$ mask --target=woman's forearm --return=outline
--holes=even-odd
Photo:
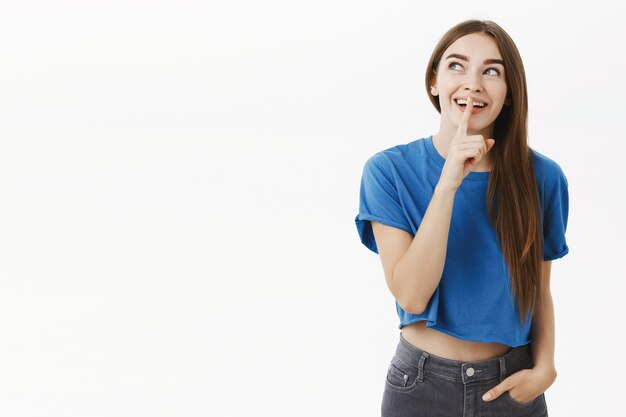
[[[556,378],[556,371],[554,358],[555,346],[555,324],[554,309],[552,297],[549,287],[544,289],[538,302],[533,316],[531,330],[531,348],[533,356],[534,367],[543,370]],[[544,275],[546,268],[544,265]]]
[[[410,313],[419,314],[424,310],[440,281],[445,261],[453,204],[456,192],[456,188],[438,184],[435,190],[414,238],[408,250],[396,264],[392,276],[392,282],[397,294],[401,294],[399,302],[404,310]]]

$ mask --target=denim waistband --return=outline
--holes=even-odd
[[[441,377],[466,383],[473,381],[497,378],[503,379],[508,369],[510,374],[526,367],[532,367],[532,357],[530,344],[514,347],[507,353],[499,357],[483,360],[466,362],[444,358],[425,351],[409,343],[400,332],[400,340],[396,350],[396,355],[405,362],[419,368],[421,379],[426,371]]]

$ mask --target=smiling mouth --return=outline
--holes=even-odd
[[[452,101],[454,101],[457,107],[462,112],[464,112],[467,106],[466,104],[466,100],[464,99],[456,99]],[[482,103],[482,108],[481,105],[474,104],[471,113],[474,114],[481,112],[489,105],[486,103]]]
[[[454,99],[455,103],[461,107],[465,108],[467,103],[466,104],[467,100],[465,99]],[[483,108],[487,107],[487,103],[479,102],[474,102],[473,104],[473,108]]]

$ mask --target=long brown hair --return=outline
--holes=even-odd
[[[520,322],[524,322],[528,313],[534,311],[536,302],[535,293],[540,297],[543,254],[543,232],[539,193],[534,171],[531,151],[527,141],[527,123],[528,107],[526,77],[521,57],[515,44],[508,34],[498,25],[492,21],[467,20],[454,26],[446,32],[436,46],[428,63],[425,80],[427,92],[433,105],[441,113],[439,101],[430,91],[443,53],[457,39],[468,34],[480,32],[492,36],[497,43],[504,62],[507,93],[510,105],[503,107],[495,122],[493,137],[495,143],[490,152],[493,162],[493,169],[489,178],[487,193],[487,204],[489,217],[495,230],[505,259],[509,266],[511,288],[518,304]]]

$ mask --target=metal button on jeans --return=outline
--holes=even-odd
[[[466,374],[471,377],[472,376],[474,375],[474,368],[470,367],[466,370]]]

